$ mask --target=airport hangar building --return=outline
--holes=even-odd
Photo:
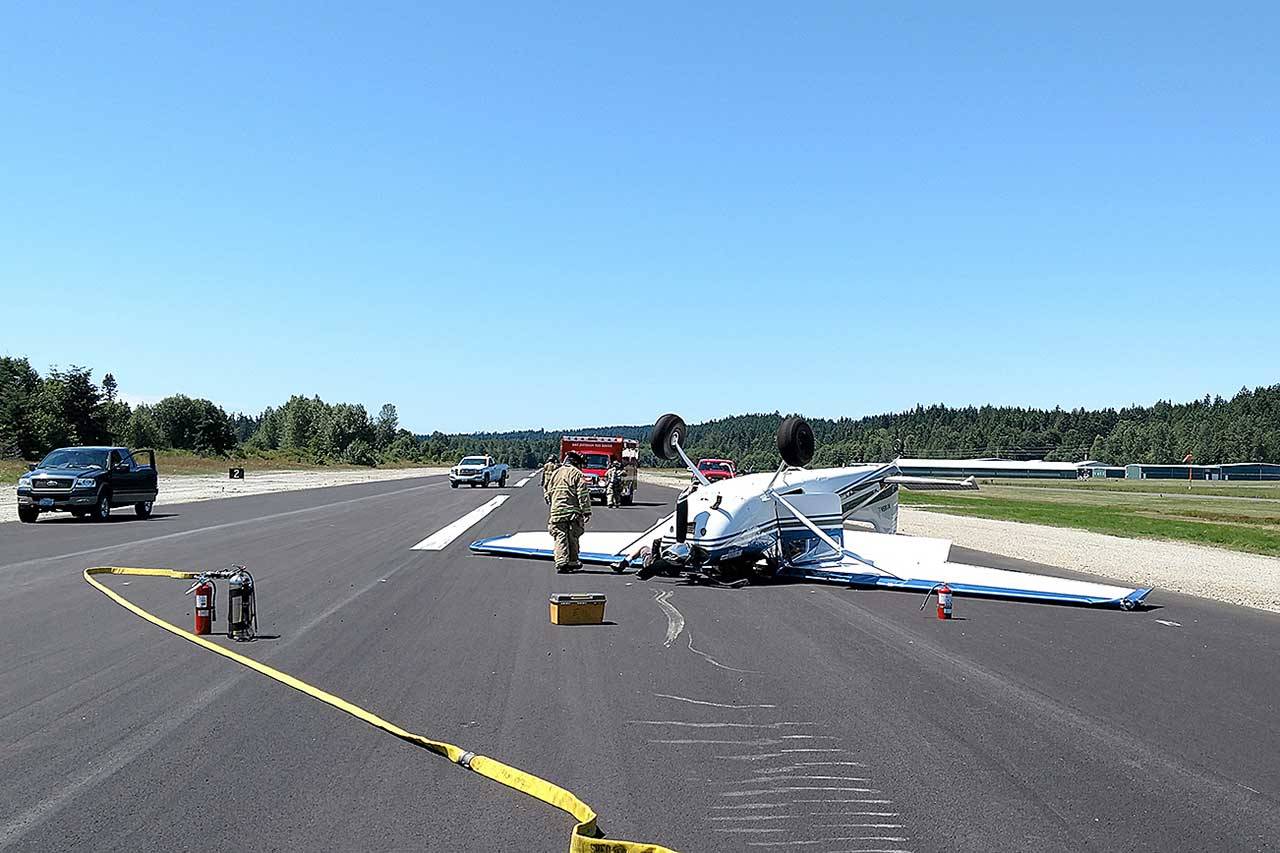
[[[1037,479],[1062,479],[1103,478],[1256,481],[1280,481],[1280,464],[1255,462],[1212,465],[1164,464],[1132,464],[1125,466],[1113,466],[1094,461],[1076,462],[1050,462],[1039,460],[971,459],[904,459],[896,460],[903,473],[911,476]]]
[[[1246,462],[1242,463],[1225,463],[1216,465],[1160,464],[1132,464],[1125,466],[1126,479],[1189,479],[1243,481],[1253,481],[1280,480],[1280,464],[1273,463]]]

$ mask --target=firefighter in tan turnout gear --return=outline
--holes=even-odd
[[[620,460],[613,460],[606,474],[606,487],[607,505],[612,508],[620,507],[623,488],[624,472]]]
[[[580,454],[571,451],[565,455],[564,461],[548,478],[547,492],[550,507],[548,529],[554,541],[554,559],[556,571],[561,573],[576,571],[582,567],[579,561],[579,540],[590,517],[592,505],[589,487],[581,470],[583,460]]]
[[[556,456],[550,455],[542,468],[541,477],[541,485],[543,490],[545,502],[549,505],[551,501],[550,496],[550,483],[551,477],[557,467]]]

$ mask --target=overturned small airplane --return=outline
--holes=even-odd
[[[608,566],[620,572],[631,566],[642,580],[659,574],[715,585],[739,586],[755,580],[794,579],[832,582],[847,585],[928,592],[945,583],[956,594],[1049,602],[1120,607],[1129,611],[1143,603],[1151,588],[1132,588],[951,562],[949,540],[897,535],[898,488],[918,490],[977,490],[976,482],[906,476],[892,463],[806,470],[816,448],[812,429],[801,417],[786,417],[776,433],[782,462],[774,473],[753,474],[709,483],[683,450],[687,427],[679,416],[669,413],[657,419],[649,439],[658,458],[683,460],[696,481],[677,498],[674,512],[643,532],[586,532],[579,541],[581,562]],[[524,532],[478,540],[469,547],[476,553],[537,558],[552,557],[552,540],[547,532]]]

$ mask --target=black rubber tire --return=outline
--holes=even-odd
[[[485,474],[482,484],[482,488],[488,488],[490,484],[490,479],[488,474]]]
[[[658,458],[666,460],[679,458],[671,442],[674,436],[683,445],[687,437],[687,428],[683,420],[677,414],[667,413],[658,418],[650,434],[651,449]]]
[[[39,511],[33,508],[23,507],[19,506],[18,511],[19,520],[23,523],[36,523],[39,514]]]
[[[498,482],[499,488],[505,488],[507,485],[508,475],[504,472],[501,476]]]
[[[92,512],[92,517],[95,522],[106,522],[110,520],[111,507],[109,494],[105,492],[100,495],[97,503]]]
[[[779,452],[784,462],[793,467],[802,467],[811,461],[816,451],[814,433],[806,420],[798,416],[792,416],[783,420],[777,432],[777,444]]]
[[[455,480],[450,482],[450,487],[454,489],[458,488],[458,484]]]
[[[136,516],[140,519],[147,519],[151,517],[153,508],[153,502],[149,501],[135,503],[134,508]]]
[[[634,500],[634,495],[632,494],[623,493],[621,501],[623,505],[632,505]]]

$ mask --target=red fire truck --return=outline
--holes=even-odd
[[[606,498],[605,476],[611,463],[616,460],[622,463],[624,475],[622,497],[622,503],[627,506],[632,503],[637,484],[638,468],[638,441],[619,437],[595,436],[563,436],[561,440],[560,457],[573,450],[584,458],[583,472],[590,487],[592,498],[599,498],[603,503]]]

